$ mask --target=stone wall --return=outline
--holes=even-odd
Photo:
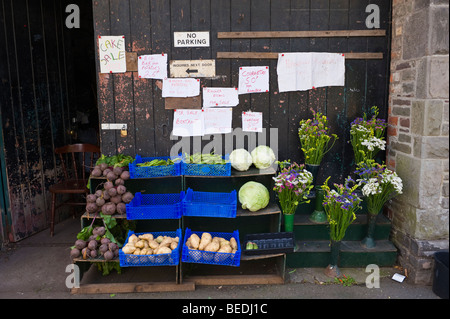
[[[449,227],[449,63],[449,0],[393,0],[393,14],[389,116],[387,164],[391,169],[395,169],[404,182],[404,193],[390,202],[388,208],[393,226],[393,241],[399,249],[399,263],[408,270],[408,276],[413,282],[423,284],[432,284],[433,255],[436,250],[448,249]]]

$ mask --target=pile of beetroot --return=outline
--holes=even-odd
[[[106,181],[100,184],[97,188],[102,187],[102,189],[95,190],[95,193],[87,195],[86,200],[86,213],[94,213],[101,212],[106,215],[121,214],[126,214],[126,204],[131,202],[134,197],[132,193],[128,191],[124,184],[130,177],[129,171],[128,171],[126,166],[109,167],[107,164],[103,163],[95,166],[91,173],[91,177],[106,177]]]

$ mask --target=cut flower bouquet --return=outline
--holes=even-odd
[[[367,116],[365,113],[363,118],[357,118],[351,123],[351,127],[350,134],[351,132],[350,141],[353,148],[356,164],[358,164],[366,160],[374,159],[377,154],[380,150],[385,150],[386,141],[384,140],[384,136],[387,125],[386,120],[377,118],[379,112],[377,106],[372,108],[374,114],[370,120],[367,120]]]
[[[294,215],[299,204],[309,202],[307,197],[313,186],[311,185],[313,178],[311,173],[304,168],[304,165],[300,165],[296,163],[292,163],[292,164],[281,169],[280,174],[272,179],[275,181],[274,190],[277,194],[283,214],[288,215]]]
[[[324,155],[329,152],[338,138],[336,134],[330,134],[329,132],[328,121],[326,116],[318,112],[313,112],[314,118],[300,121],[299,136],[301,147],[305,157],[305,163],[312,165],[319,165],[321,162]]]

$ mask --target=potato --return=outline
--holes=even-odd
[[[132,253],[135,255],[140,255],[141,249],[140,248],[136,248],[136,250]]]
[[[177,248],[178,244],[179,243],[175,241],[172,241],[171,245],[170,243],[170,249],[173,250]]]
[[[133,234],[129,237],[128,242],[129,243],[135,243],[140,239],[134,234]]]
[[[169,254],[173,251],[168,247],[164,246],[159,248],[158,248],[155,253],[156,254]]]
[[[134,244],[136,248],[141,248],[141,249],[145,247],[145,243],[146,241],[141,239],[141,240],[138,241]]]
[[[230,245],[232,249],[236,249],[237,251],[237,242],[235,238],[233,237],[231,237],[230,240]]]
[[[189,239],[190,243],[190,246],[194,249],[198,249],[200,243],[200,239],[198,235],[194,234],[192,234]]]
[[[178,236],[174,238],[173,237],[173,241],[177,242],[178,244],[179,240],[179,237]]]
[[[149,243],[149,247],[153,249],[156,249],[160,246],[159,245],[156,241],[157,240],[151,240],[147,243]]]
[[[230,245],[230,242],[227,240],[223,238],[221,238],[219,239],[220,245],[220,246],[225,245]]]
[[[206,233],[203,233],[200,241],[199,248],[197,249],[201,250],[205,250],[205,248],[212,240],[212,238],[210,234],[205,232]]]
[[[218,251],[220,247],[218,242],[214,241],[211,241],[204,249],[204,251],[216,252]]]
[[[164,239],[164,237],[160,235],[161,236],[158,236],[155,240],[159,245]]]
[[[149,233],[144,234],[137,236],[141,239],[147,240],[148,242],[152,240],[153,240],[153,235]]]
[[[134,253],[134,252],[136,249],[136,247],[132,245],[129,244],[125,245],[122,249],[122,251],[126,254],[130,254]]]
[[[147,255],[148,251],[148,249],[147,248],[143,248],[142,250],[141,248],[140,255]]]
[[[160,246],[160,247],[164,247],[163,246],[169,247],[172,242],[173,241],[171,237],[167,237],[162,240],[164,241],[161,241]]]
[[[232,249],[230,245],[222,245],[218,251],[218,252],[225,253],[231,253],[232,251]]]

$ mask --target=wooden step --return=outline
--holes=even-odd
[[[365,267],[370,264],[375,264],[381,267],[392,266],[395,264],[397,256],[397,248],[388,240],[376,240],[376,247],[372,249],[368,249],[361,246],[360,241],[348,241],[344,240],[341,245],[339,267]],[[293,253],[287,254],[287,267],[293,268],[316,267],[326,267],[330,261],[330,251],[329,240],[296,240],[296,247]]]
[[[294,218],[294,233],[296,240],[329,240],[329,231],[328,224],[318,224],[309,220],[309,215],[301,214],[296,214]],[[361,240],[366,236],[367,230],[367,214],[356,214],[356,220],[348,227],[344,240]],[[379,215],[377,218],[377,224],[375,230],[375,240],[388,240],[391,232],[391,222],[383,215]]]

